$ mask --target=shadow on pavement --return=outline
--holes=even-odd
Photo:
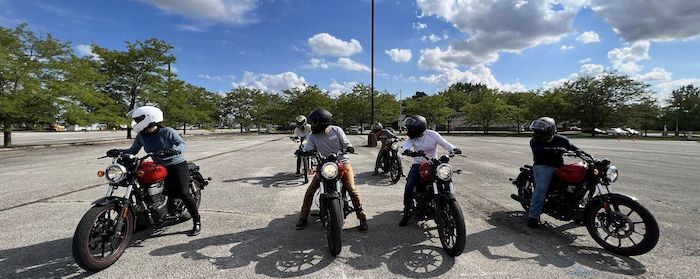
[[[389,174],[384,174],[380,172],[378,175],[374,175],[372,170],[367,172],[359,173],[355,174],[355,181],[356,185],[384,186],[391,186],[402,183],[400,179],[396,184],[392,183]]]
[[[579,264],[601,271],[629,275],[638,275],[646,273],[646,267],[638,261],[629,257],[617,255],[598,247],[583,247],[571,245],[578,236],[567,231],[579,225],[571,223],[557,228],[548,223],[537,229],[527,228],[525,224],[524,212],[505,212],[501,211],[492,213],[486,221],[494,227],[477,233],[467,234],[465,252],[478,251],[488,259],[515,261],[530,260],[542,266],[552,265],[561,269]],[[490,248],[505,246],[511,244],[519,250],[528,254],[533,254],[536,256],[524,257],[494,254]],[[581,270],[577,275],[595,276],[586,270]]]
[[[293,214],[272,220],[267,227],[236,233],[197,239],[178,245],[156,249],[148,253],[153,256],[166,256],[178,254],[193,260],[207,260],[219,269],[232,269],[244,267],[255,262],[255,273],[281,278],[309,275],[326,267],[336,260],[328,251],[325,234],[318,223],[312,221],[305,230],[297,231],[293,227],[298,215]],[[343,233],[343,248],[349,247],[354,254],[348,258],[341,256],[337,260],[359,270],[365,270],[378,268],[385,264],[390,272],[407,277],[418,278],[431,277],[443,274],[452,268],[454,260],[443,252],[438,240],[436,247],[422,243],[431,238],[423,229],[416,227],[405,229],[405,233],[397,234],[397,223],[400,218],[400,212],[390,212],[381,214],[369,220],[370,232],[360,232],[353,228],[346,228]],[[221,249],[227,250],[223,255]]]
[[[265,188],[273,187],[284,188],[296,187],[305,185],[303,177],[299,177],[292,173],[280,172],[272,176],[247,177],[243,178],[223,180],[222,182],[232,183],[233,182],[241,182],[253,185],[260,185]],[[309,180],[313,179],[310,175]]]
[[[65,238],[63,239],[55,240],[23,247],[5,250],[0,251],[0,277],[5,278],[59,278],[63,277],[76,278],[83,278],[91,274],[84,271],[74,262],[71,252],[72,238]]]

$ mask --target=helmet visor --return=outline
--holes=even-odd
[[[540,120],[536,120],[531,123],[530,128],[532,130],[544,130],[550,125],[544,121]]]
[[[142,116],[134,117],[133,119],[135,123],[139,123],[145,119],[146,115],[140,115]]]

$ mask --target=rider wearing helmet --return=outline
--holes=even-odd
[[[315,151],[324,157],[341,152],[354,153],[354,148],[342,128],[331,124],[332,122],[332,114],[325,109],[319,108],[309,114],[308,119],[312,132],[307,138],[303,148],[304,153]],[[360,196],[355,186],[354,173],[347,154],[340,154],[338,157],[345,167],[345,174],[341,180],[342,184],[349,194],[356,211],[356,215],[360,222],[359,231],[365,231],[368,229],[366,217],[362,207]],[[296,225],[296,229],[303,229],[306,225],[315,192],[320,188],[320,177],[318,171],[314,177],[307,190],[304,199],[299,220]]]
[[[461,150],[457,148],[445,140],[440,134],[435,131],[427,129],[427,122],[426,118],[420,115],[415,115],[406,118],[403,123],[407,131],[408,140],[402,145],[403,154],[406,155],[411,152],[411,148],[415,152],[421,151],[429,158],[437,158],[437,146],[440,145],[451,153],[457,154],[461,154]],[[425,158],[421,157],[414,157],[414,161],[406,179],[406,183],[403,202],[404,203],[403,216],[398,226],[406,226],[412,214],[413,206],[413,199],[412,195],[415,187],[420,184],[420,164],[427,162]]]
[[[163,156],[156,156],[152,157],[154,161],[165,166],[168,174],[166,181],[169,189],[173,189],[172,194],[184,202],[188,211],[192,217],[194,225],[192,230],[187,233],[191,236],[199,235],[201,229],[201,221],[195,199],[189,193],[189,174],[188,165],[182,153],[186,150],[186,146],[185,142],[179,134],[172,128],[162,126],[163,112],[155,106],[142,106],[127,113],[127,116],[133,119],[132,125],[133,129],[137,134],[130,148],[125,150],[113,149],[107,152],[107,156],[117,156],[121,153],[131,154],[136,155],[142,147],[148,153],[158,153]]]
[[[391,130],[383,128],[382,124],[378,122],[372,125],[372,131],[376,136],[377,138],[382,144],[375,163],[374,175],[379,174],[379,168],[381,163],[383,159],[386,166],[387,164],[388,154],[390,146],[387,145],[389,139],[398,138]]]
[[[307,124],[307,119],[304,115],[300,115],[295,118],[296,125],[292,139],[297,140],[304,140],[311,132],[311,125]],[[301,156],[297,156],[296,173],[298,175],[300,175],[301,160]]]
[[[528,226],[534,228],[538,227],[539,219],[550,183],[557,169],[563,165],[563,150],[578,152],[578,148],[571,144],[567,138],[557,133],[555,120],[549,117],[540,117],[531,123],[530,128],[533,132],[533,136],[530,142],[534,160],[533,169],[533,174],[535,181],[535,189],[530,202],[530,206],[528,214]]]

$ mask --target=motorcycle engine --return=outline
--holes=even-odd
[[[146,195],[147,203],[149,206],[149,210],[153,216],[155,220],[162,220],[167,214],[167,202],[166,197],[163,192],[164,188],[164,182],[162,181],[150,185],[146,187]]]
[[[578,196],[578,191],[579,187],[575,185],[561,185],[556,191],[550,198],[552,203],[551,210],[552,216],[560,220],[570,220],[575,212],[578,208],[579,201]]]

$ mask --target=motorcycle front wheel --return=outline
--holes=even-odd
[[[436,210],[437,210],[435,218],[441,243],[447,254],[453,257],[461,255],[465,248],[466,234],[466,230],[464,220],[461,209],[456,200],[444,200],[442,201],[438,201]]]
[[[321,213],[325,215],[324,216],[323,220],[330,252],[333,256],[337,256],[340,252],[342,247],[342,235],[343,217],[343,213],[339,199],[329,199],[325,201],[327,206],[324,206],[324,212]]]
[[[398,157],[392,157],[390,160],[390,176],[392,183],[396,183],[400,180],[402,172],[400,160]]]
[[[110,266],[120,258],[129,244],[134,227],[134,218],[129,210],[123,218],[123,225],[121,229],[121,236],[117,236],[115,226],[117,222],[118,214],[121,209],[114,203],[103,206],[97,206],[93,207],[84,215],[76,229],[73,237],[72,250],[73,257],[76,263],[82,268],[89,271],[97,271],[102,270]]]
[[[592,203],[584,220],[589,233],[595,241],[605,249],[616,254],[627,256],[633,256],[647,253],[655,247],[658,241],[659,235],[659,228],[655,219],[651,213],[639,203],[633,200],[616,197],[611,197],[609,204],[610,213],[608,213],[604,207],[603,202]]]

